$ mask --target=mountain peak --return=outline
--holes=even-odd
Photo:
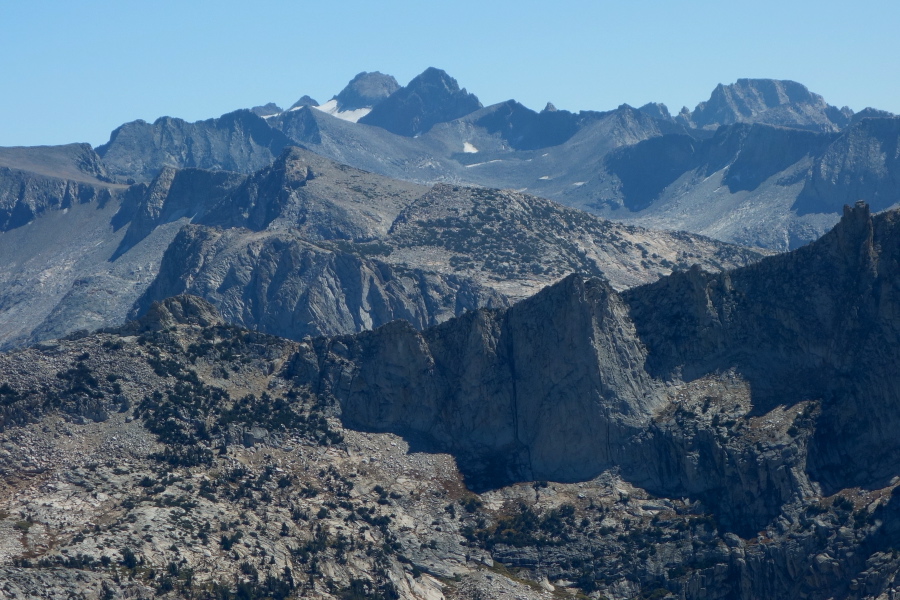
[[[840,130],[847,118],[827,104],[821,95],[810,92],[806,86],[791,80],[759,79],[742,78],[730,85],[718,84],[707,101],[699,104],[690,116],[690,124],[701,129],[715,129],[720,126],[736,123],[757,123],[827,132]]]
[[[356,75],[340,93],[333,98],[337,101],[337,107],[339,111],[355,110],[365,108],[372,108],[398,90],[400,86],[394,77],[377,72],[362,72]]]
[[[456,92],[460,91],[458,82],[445,71],[434,67],[429,67],[410,82],[407,87],[412,88],[420,87],[426,85],[440,84],[445,86],[451,92]]]
[[[264,117],[269,116],[276,115],[284,111],[283,109],[273,102],[268,103],[260,106],[256,106],[250,109],[253,113],[259,116]]]
[[[474,112],[483,107],[477,97],[460,88],[456,80],[440,69],[430,67],[411,80],[407,86],[398,89],[358,122],[381,127],[396,134],[411,137],[427,131],[437,123],[450,121]]]
[[[292,105],[289,110],[299,108],[306,106],[318,106],[319,102],[308,95],[304,95],[296,102]]]
[[[637,110],[654,118],[667,121],[672,120],[672,117],[666,105],[662,103],[655,103],[651,102],[639,107]]]

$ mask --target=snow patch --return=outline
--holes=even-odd
[[[468,142],[464,142],[463,148],[463,152],[466,153],[476,153],[479,151],[478,150],[475,146]]]
[[[548,175],[547,175],[540,177],[539,180],[549,180],[552,178]]]
[[[502,159],[495,159],[489,161],[465,165],[466,168],[470,168],[483,165],[500,162],[504,162],[503,161]]]
[[[576,182],[572,183],[572,187],[573,186],[579,187],[584,185],[588,182],[582,181],[578,181],[580,182]]]
[[[312,107],[312,108],[331,115],[343,120],[354,123],[366,115],[371,111],[371,107],[366,107],[348,111],[338,111],[337,99],[332,99],[322,105]]]
[[[329,114],[334,114],[338,112],[336,99],[332,99],[321,105],[312,107]]]
[[[373,110],[369,107],[366,107],[349,111],[343,111],[335,113],[334,116],[343,120],[355,123],[368,114]]]

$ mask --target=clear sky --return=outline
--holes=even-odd
[[[636,106],[652,101],[665,102],[673,112],[707,99],[714,86],[744,77],[796,79],[831,103],[859,110],[870,105],[900,114],[900,3],[895,0],[724,2],[720,1],[578,0],[535,1],[477,0],[400,0],[236,1],[8,0],[0,3],[0,82],[0,146],[79,142],[104,143],[115,126],[138,118],[150,121],[165,115],[197,120],[272,101],[285,108],[306,93],[322,102],[339,92],[357,72],[377,70],[394,75],[402,85],[429,66],[443,68],[486,105],[512,98],[538,110],[551,100],[558,108],[604,110],[626,103]]]

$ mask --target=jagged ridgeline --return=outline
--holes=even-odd
[[[290,337],[357,332],[403,317],[421,329],[477,307],[506,306],[573,271],[606,277],[618,291],[699,262],[706,270],[742,266],[755,257],[697,236],[783,251],[813,241],[835,224],[843,206],[864,197],[877,212],[897,204],[899,119],[883,111],[838,109],[796,82],[748,79],[717,87],[708,101],[674,116],[661,104],[574,113],[547,106],[539,113],[512,100],[485,107],[443,70],[430,69],[403,86],[382,73],[360,73],[345,89],[323,105],[305,96],[285,111],[272,104],[192,123],[169,117],[125,124],[95,151],[85,144],[0,150],[0,348],[10,348],[121,323],[167,296],[188,291],[211,300],[230,322]],[[694,231],[683,236],[609,224],[537,199],[545,198],[640,227]]]
[[[541,597],[549,591],[600,597],[769,598],[879,598],[890,592],[900,571],[898,496],[898,393],[900,213],[874,215],[862,204],[847,208],[841,222],[822,239],[800,250],[714,275],[694,268],[620,293],[602,279],[573,275],[508,308],[480,309],[420,331],[401,321],[359,334],[292,341],[226,324],[210,302],[185,295],[154,304],[144,317],[121,328],[0,355],[4,512],[0,525],[9,535],[1,548],[4,588],[26,596],[42,589],[137,597],[456,597]]]
[[[740,79],[731,85],[720,85],[692,111],[685,108],[674,117],[663,104],[651,103],[636,109],[624,104],[613,110],[569,112],[549,104],[540,113],[512,100],[485,107],[445,72],[431,67],[401,88],[393,78],[379,73],[361,73],[330,101],[320,105],[306,96],[285,111],[259,107],[193,123],[165,117],[151,124],[139,120],[119,127],[98,151],[109,173],[123,181],[150,181],[166,167],[220,169],[250,173],[272,162],[287,145],[299,144],[319,154],[374,173],[425,184],[444,182],[519,190],[614,219],[655,228],[687,230],[737,244],[781,250],[797,248],[821,236],[839,220],[842,206],[864,198],[878,211],[900,202],[897,188],[899,119],[887,112],[869,108],[857,112],[833,106],[798,82],[766,79]]]
[[[68,180],[15,170],[17,194],[10,196],[8,228],[0,233],[0,250],[7,261],[0,270],[1,345],[7,348],[119,324],[146,311],[153,302],[186,292],[212,301],[229,322],[291,338],[359,332],[402,317],[421,329],[479,307],[503,307],[574,271],[604,275],[618,288],[639,284],[699,261],[708,270],[740,266],[759,258],[762,254],[694,235],[656,232],[617,224],[528,195],[447,185],[425,187],[361,171],[294,147],[286,148],[273,164],[250,175],[200,169],[165,168],[152,181],[126,187],[104,182],[77,169],[94,154],[86,147],[72,147],[64,155]],[[21,150],[18,164],[30,155]]]

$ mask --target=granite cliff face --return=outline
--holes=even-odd
[[[859,199],[866,199],[876,211],[896,205],[900,199],[900,118],[895,117],[862,119],[850,127],[827,148],[815,161],[794,206],[800,214],[810,212],[817,213],[834,211],[844,204]]]
[[[48,210],[64,210],[76,204],[96,203],[105,204],[124,187],[111,184],[99,157],[88,144],[71,144],[64,146],[28,148],[24,147],[0,148],[0,231],[21,227]]]
[[[621,461],[624,442],[649,422],[652,411],[663,403],[663,393],[640,369],[646,355],[624,321],[626,309],[606,283],[572,277],[502,312],[478,311],[421,333],[400,321],[365,335],[304,343],[291,369],[320,393],[332,395],[341,402],[343,418],[349,426],[408,435],[411,440],[452,452],[476,489],[517,481],[552,478],[565,481],[587,479]]]
[[[873,219],[866,204],[846,209],[841,223],[819,241],[797,251],[719,276],[692,271],[625,293],[637,331],[649,351],[648,371],[661,378],[691,380],[732,368],[750,383],[754,411],[767,412],[777,405],[813,401],[819,403],[818,427],[810,441],[809,468],[815,479],[832,489],[864,484],[883,485],[896,475],[894,467],[900,447],[892,434],[900,401],[891,352],[900,346],[897,270],[898,212],[891,211]]]
[[[125,194],[120,208],[113,219],[115,226],[129,225],[117,252],[118,256],[133,247],[162,225],[185,219],[196,219],[218,203],[244,179],[238,175],[228,172],[193,169],[179,170],[167,167],[148,184],[138,184],[130,187]]]

